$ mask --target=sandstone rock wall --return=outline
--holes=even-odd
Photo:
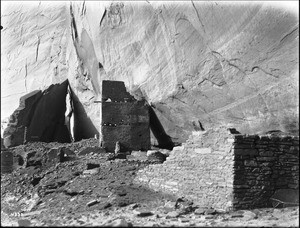
[[[50,142],[54,141],[59,142],[71,142],[70,134],[66,125],[65,124],[66,98],[68,84],[67,80],[62,83],[52,85],[44,91],[36,90],[21,97],[19,106],[10,117],[8,125],[3,134],[4,138],[4,146],[7,147],[17,146],[27,142],[37,141]]]
[[[30,125],[27,125],[27,134],[26,139],[27,141],[58,142],[71,142],[70,134],[66,125],[65,124],[66,98],[67,92],[68,82],[67,80],[60,84],[52,85],[44,91],[43,90],[43,95],[37,103],[33,113],[32,113]]]
[[[27,131],[26,133],[26,128],[30,125],[35,108],[38,102],[42,96],[42,92],[40,90],[36,90],[23,96],[20,98],[19,107],[10,115],[9,122],[6,129],[5,129],[3,133],[4,139],[4,144],[6,147],[10,146],[14,146],[22,144],[27,140],[26,137]]]
[[[20,2],[7,2],[1,2],[1,24],[3,28],[1,32],[1,119],[10,115],[18,106],[20,97],[34,90],[43,90],[52,84],[60,83],[67,79],[67,71],[68,71],[66,51],[67,47],[67,33],[68,27],[67,16],[68,10],[66,3],[60,2],[55,3],[47,2],[32,2],[26,1]]]
[[[167,134],[171,136],[173,142],[178,143],[184,142],[193,130],[221,125],[238,128],[242,133],[257,133],[263,131],[276,129],[288,132],[299,132],[298,93],[299,86],[298,55],[299,23],[298,14],[274,3],[228,2],[201,2],[197,1],[185,2],[101,2],[88,1],[86,2],[28,2],[20,3],[6,2],[1,9],[2,40],[1,45],[1,92],[1,119],[8,116],[17,108],[19,96],[37,89],[42,89],[51,84],[61,82],[68,78],[73,91],[81,107],[77,114],[77,121],[86,126],[80,137],[93,137],[100,127],[100,106],[94,103],[101,92],[101,80],[122,80],[132,95],[138,93],[145,97],[152,107]]]

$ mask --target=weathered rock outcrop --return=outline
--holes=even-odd
[[[42,96],[42,92],[40,90],[36,90],[21,97],[20,100],[19,107],[15,110],[11,116],[10,116],[8,125],[3,134],[4,138],[4,144],[6,147],[19,145],[24,143],[26,140],[26,130],[25,128],[29,126],[37,103]]]
[[[70,135],[66,125],[65,124],[66,96],[67,92],[68,80],[60,84],[52,85],[44,91],[36,90],[20,98],[20,102],[19,106],[10,117],[8,126],[4,131],[4,144],[6,147],[15,146],[31,141],[35,141],[50,142],[54,141],[59,142],[70,142]]]
[[[299,23],[298,14],[274,3],[226,2],[147,2],[74,2],[56,3],[34,2],[18,4],[8,2],[3,5],[1,12],[2,37],[1,52],[2,72],[1,83],[1,114],[2,118],[10,115],[17,107],[19,96],[37,89],[43,89],[50,84],[61,82],[68,78],[78,103],[82,105],[77,114],[77,121],[82,124],[81,138],[93,136],[100,126],[99,114],[99,105],[94,103],[101,92],[101,80],[122,80],[132,95],[145,97],[152,107],[167,135],[170,135],[173,142],[182,142],[186,140],[191,131],[204,129],[218,125],[237,128],[243,133],[253,134],[268,130],[278,130],[294,133],[299,131],[298,93],[299,85],[298,57]],[[298,8],[297,4],[292,7]]]

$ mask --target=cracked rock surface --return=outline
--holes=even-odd
[[[122,80],[132,95],[145,97],[152,106],[166,132],[176,144],[186,140],[191,131],[221,125],[237,127],[241,133],[251,134],[267,130],[279,130],[292,133],[298,131],[298,97],[299,82],[298,59],[299,23],[297,13],[276,3],[226,2],[146,2],[52,2],[29,2],[17,4],[10,2],[3,3],[1,9],[2,40],[1,49],[1,102],[1,118],[7,117],[17,108],[19,97],[33,90],[45,88],[51,84],[58,83],[68,79],[76,96],[76,101],[82,104],[76,118],[86,129],[82,131],[82,138],[94,137],[91,125],[99,127],[99,107],[94,102],[101,92],[101,80]]]

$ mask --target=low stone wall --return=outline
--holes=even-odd
[[[189,140],[180,147],[175,147],[166,161],[162,164],[150,165],[144,169],[139,171],[135,180],[138,183],[146,185],[155,190],[172,193],[180,197],[184,196],[200,206],[212,207],[218,210],[230,210],[262,207],[269,206],[270,198],[277,189],[299,189],[299,137],[293,137],[287,136],[279,137],[271,136],[241,135],[234,131],[222,128],[217,130],[209,130],[205,132],[197,132],[190,136]]]
[[[233,197],[233,167],[234,163],[233,159],[232,142],[234,141],[233,136],[226,128],[220,131],[195,132],[189,139],[189,140],[180,147],[175,147],[166,161],[162,164],[150,165],[146,168],[138,172],[136,181],[146,185],[153,189],[165,192],[174,193],[180,197],[183,196],[193,201],[198,205],[210,207],[223,210],[231,209]]]

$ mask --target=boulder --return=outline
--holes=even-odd
[[[246,220],[250,220],[258,218],[257,214],[251,211],[247,210],[246,210],[244,211],[243,212],[243,219]]]
[[[126,153],[119,153],[115,154],[115,159],[126,159],[127,157]]]
[[[175,218],[179,217],[179,213],[176,211],[171,211],[167,213],[166,218],[166,219]]]
[[[78,152],[78,156],[84,156],[91,153],[96,154],[106,153],[106,150],[104,148],[98,147],[86,147],[84,148]]]
[[[164,205],[165,208],[168,208],[175,209],[176,207],[177,202],[171,201],[167,201]]]
[[[42,155],[36,151],[30,151],[26,152],[23,156],[24,156],[25,166],[25,167],[42,165]]]
[[[85,170],[84,169],[83,174],[88,175],[94,175],[99,173],[99,168],[93,168],[95,169],[91,169]]]
[[[132,151],[130,155],[127,155],[127,159],[130,160],[136,160],[145,161],[147,160],[147,156],[146,152],[140,151]]]
[[[54,148],[50,149],[44,156],[43,155],[44,159],[43,163],[47,164],[48,162],[48,164],[55,163],[59,163],[64,161],[64,152],[63,148]]]
[[[90,207],[100,202],[97,200],[91,200],[93,201],[89,201],[87,204],[88,207]]]
[[[198,208],[193,212],[197,215],[203,215],[205,212],[207,208],[201,207],[199,208]]]
[[[141,209],[139,210],[134,210],[133,213],[138,217],[146,217],[154,215],[153,212],[149,211],[150,210]]]
[[[277,189],[270,199],[272,203],[273,207],[279,207],[279,208],[283,207],[294,206],[298,206],[299,204],[299,189]]]
[[[71,160],[76,159],[76,154],[72,151],[69,149],[65,147],[57,147],[55,148],[47,149],[47,148],[40,150],[34,151],[34,150],[19,154],[14,155],[17,156],[21,156],[24,162],[25,167],[34,166],[52,165],[63,162]]]
[[[96,163],[87,163],[86,166],[87,171],[88,170],[98,168],[100,167],[100,164]]]
[[[152,153],[148,156],[147,160],[156,162],[161,163],[163,163],[166,159],[166,155],[165,155],[162,153],[157,151],[153,153]]]
[[[128,222],[124,219],[116,219],[110,222],[108,222],[104,224],[102,224],[102,226],[107,227],[132,227],[132,223]]]
[[[71,149],[64,147],[60,148],[62,149],[64,158],[63,157],[63,162],[66,161],[75,160],[77,157],[75,153],[75,151],[74,153]]]

